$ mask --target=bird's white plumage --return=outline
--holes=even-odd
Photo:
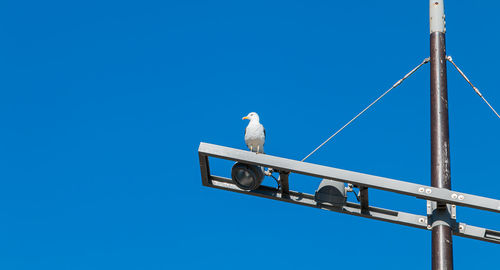
[[[260,153],[264,153],[265,134],[265,130],[263,126],[260,122],[260,119],[257,113],[253,112],[244,117],[243,119],[251,120],[245,130],[245,142],[249,149],[253,152]]]

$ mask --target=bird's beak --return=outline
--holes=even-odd
[[[243,117],[242,120],[243,120],[247,119],[248,121],[249,117],[247,116]]]

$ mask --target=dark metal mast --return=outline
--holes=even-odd
[[[446,59],[445,30],[444,0],[430,0],[430,53],[431,75],[431,186],[440,188],[451,189],[450,168],[449,135],[448,110],[447,80]],[[453,269],[453,258],[452,235],[451,221],[449,209],[445,203],[439,203],[432,208],[432,270],[449,270]]]

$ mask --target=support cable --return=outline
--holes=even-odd
[[[301,161],[303,162],[323,146],[334,137],[361,115],[388,93],[392,90],[398,86],[406,79],[415,72],[423,65],[429,62],[431,58],[425,58],[422,62],[409,72],[402,78],[396,82],[393,86],[386,91],[380,96],[370,104],[353,118],[349,121],[332,135],[315,149],[309,154],[304,158]]]
[[[474,90],[483,100],[490,108],[496,115],[499,119],[500,117],[500,116],[497,112],[484,97],[481,93],[477,87],[475,87],[467,77],[457,65],[456,65],[451,56],[447,56],[446,58],[449,62],[453,64],[453,65],[462,76],[470,85]]]

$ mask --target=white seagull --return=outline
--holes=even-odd
[[[265,134],[265,130],[263,126],[259,121],[260,120],[258,114],[253,111],[246,116],[241,119],[251,120],[245,130],[245,137],[244,135],[245,142],[250,151],[258,153],[264,153]]]

